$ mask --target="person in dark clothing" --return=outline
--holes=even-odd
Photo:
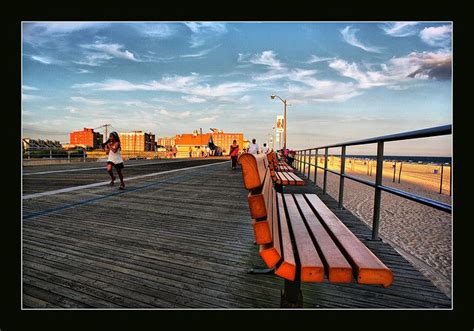
[[[236,169],[237,163],[237,159],[239,150],[239,146],[236,141],[237,140],[233,140],[233,144],[230,147],[230,151],[229,155],[231,156],[231,161],[232,169]]]
[[[296,155],[295,151],[290,151],[287,156],[288,164],[292,167],[293,167],[293,163],[295,158],[295,153]]]

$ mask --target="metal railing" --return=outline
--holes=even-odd
[[[327,174],[331,173],[339,176],[340,180],[339,185],[339,199],[338,204],[339,208],[343,209],[344,185],[344,179],[349,179],[374,188],[375,189],[372,231],[372,240],[378,240],[378,236],[380,219],[381,197],[381,192],[384,191],[416,202],[448,213],[452,213],[452,206],[448,204],[391,187],[382,184],[383,174],[384,143],[388,142],[448,135],[452,133],[452,125],[445,125],[436,127],[365,139],[323,146],[296,151],[296,155],[297,169],[310,180],[310,175],[311,165],[315,168],[313,181],[316,186],[318,169],[323,169],[323,194],[327,193]],[[346,146],[372,144],[377,143],[376,167],[375,182],[371,182],[345,173]],[[341,164],[339,172],[328,169],[328,163],[329,149],[341,147]],[[324,166],[319,166],[317,162],[319,151],[324,149]],[[316,156],[314,157],[315,163],[311,164],[312,155]]]

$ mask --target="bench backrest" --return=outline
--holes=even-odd
[[[238,160],[239,164],[241,165],[245,189],[249,190],[248,199],[249,207],[256,240],[257,244],[264,244],[272,242],[272,234],[273,212],[272,210],[276,196],[266,156],[262,154],[255,155],[247,153],[241,155]]]
[[[271,169],[272,170],[276,169],[278,165],[278,161],[276,155],[276,153],[272,151],[273,152],[271,152],[267,154],[267,158],[269,165]]]

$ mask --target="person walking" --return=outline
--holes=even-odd
[[[267,154],[269,150],[269,148],[268,148],[266,143],[264,143],[262,148],[262,152],[263,154]]]
[[[125,188],[125,184],[123,178],[122,170],[124,166],[123,160],[121,154],[121,147],[120,140],[118,135],[115,131],[109,134],[109,138],[103,145],[104,149],[108,154],[107,167],[107,171],[111,178],[110,186],[114,185],[115,177],[113,173],[113,168],[115,168],[119,177],[121,183],[119,189],[119,190],[123,190]]]
[[[231,156],[231,165],[232,169],[236,169],[237,164],[237,160],[239,151],[239,146],[236,141],[237,140],[233,140],[233,144],[230,147],[230,151],[229,155]]]
[[[253,137],[252,142],[249,146],[248,151],[248,153],[254,154],[255,155],[259,153],[259,148],[255,138],[254,139]]]

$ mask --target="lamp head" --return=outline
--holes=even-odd
[[[275,99],[275,95],[272,95],[270,96],[272,100]]]

